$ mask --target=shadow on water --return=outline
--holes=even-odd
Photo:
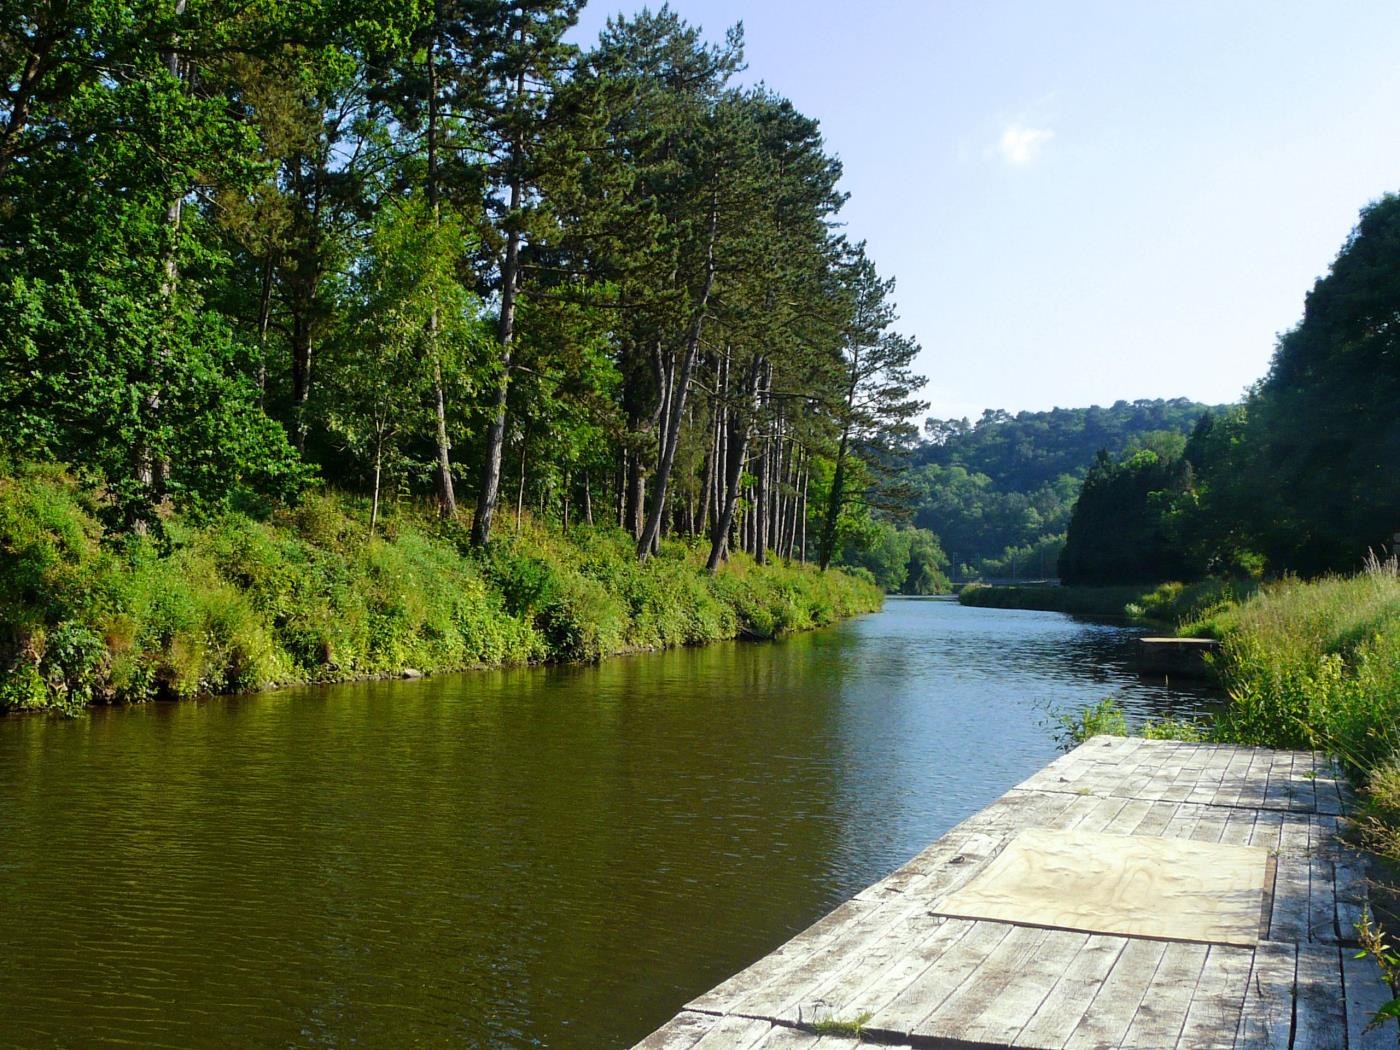
[[[591,667],[518,669],[408,682],[365,683],[185,704],[99,710],[78,720],[0,719],[0,932],[1,1044],[21,1046],[620,1046],[640,1037],[693,996],[770,949],[1045,763],[1056,751],[1044,713],[1117,695],[1133,717],[1201,711],[1212,698],[1139,678],[1132,668],[1136,631],[1045,613],[961,608],[945,600],[891,600],[883,613],[771,645],[734,644],[621,658]]]

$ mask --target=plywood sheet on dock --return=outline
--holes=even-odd
[[[935,908],[944,915],[1109,934],[1253,947],[1259,939],[1264,885],[1270,858],[1267,850],[1256,847],[1195,842],[1136,835],[1026,828],[1016,832],[998,856],[967,885],[943,899]]]
[[[1093,738],[965,821],[906,864],[756,963],[693,1001],[641,1046],[855,1047],[849,1031],[858,1021],[871,1040],[897,1046],[1210,1048],[1356,1048],[1397,1045],[1393,1031],[1364,1030],[1371,1011],[1390,996],[1373,967],[1355,961],[1355,921],[1365,903],[1366,860],[1344,849],[1337,836],[1349,796],[1335,769],[1319,754],[1121,738]],[[1078,874],[1077,905],[1037,911],[1055,891],[1052,879],[1018,899],[1016,882],[1039,879],[1077,849],[1104,858],[1103,836],[1120,839],[1118,859]],[[1150,888],[1138,893],[1113,881],[1156,864],[1155,885],[1175,880],[1186,889],[1159,894],[1162,925],[1152,926]],[[1201,903],[1204,919],[1184,914],[1194,892],[1236,898]]]

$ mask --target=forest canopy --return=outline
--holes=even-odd
[[[892,283],[840,229],[841,169],[812,120],[771,88],[736,85],[744,60],[741,27],[711,41],[668,7],[612,19],[591,45],[570,42],[580,3],[484,0],[134,0],[120,4],[6,5],[0,55],[0,397],[8,456],[69,462],[101,493],[109,528],[155,534],[169,514],[267,510],[325,482],[368,499],[372,532],[387,500],[430,499],[445,519],[470,521],[472,543],[485,547],[504,513],[625,528],[643,561],[670,535],[706,543],[711,570],[733,549],[827,563],[885,543],[897,520],[882,511],[895,457],[911,443],[922,379],[911,371],[918,344],[896,331]],[[938,565],[916,567],[888,584],[935,578]]]
[[[1108,407],[1058,408],[1044,412],[988,410],[974,423],[966,419],[930,419],[925,422],[924,439],[913,452],[914,522],[938,535],[951,563],[963,576],[1010,577],[1053,577],[1069,520],[1084,480],[1102,450],[1113,458],[1141,448],[1182,443],[1208,406],[1180,399],[1119,401]]]
[[[1386,553],[1400,529],[1400,411],[1400,196],[1389,194],[1366,207],[1330,269],[1307,294],[1301,322],[1279,338],[1270,369],[1239,407],[1203,416],[1183,445],[1147,456],[1101,457],[1091,471],[1073,518],[1060,568],[1065,582],[1145,582],[1207,575],[1316,574],[1356,571],[1371,553]]]

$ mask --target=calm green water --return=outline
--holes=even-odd
[[[614,1047],[628,1045],[705,990],[900,863],[1054,756],[1044,705],[1077,705],[1116,692],[1135,713],[1196,710],[1208,702],[1132,674],[1133,633],[1050,614],[961,608],[947,601],[889,601],[886,612],[774,645],[733,644],[616,659],[595,667],[487,673],[95,712],[76,721],[0,718],[0,1045],[20,1047]]]

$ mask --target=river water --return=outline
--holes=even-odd
[[[417,681],[369,683],[94,712],[74,720],[0,718],[0,1045],[19,1047],[616,1047],[631,1044],[697,994],[776,946],[1051,759],[1057,751],[1046,713],[1116,695],[1134,717],[1202,710],[1210,698],[1134,674],[1135,632],[1048,613],[961,608],[949,600],[891,600],[882,613],[772,644],[730,644],[613,659],[596,666],[483,672]]]

